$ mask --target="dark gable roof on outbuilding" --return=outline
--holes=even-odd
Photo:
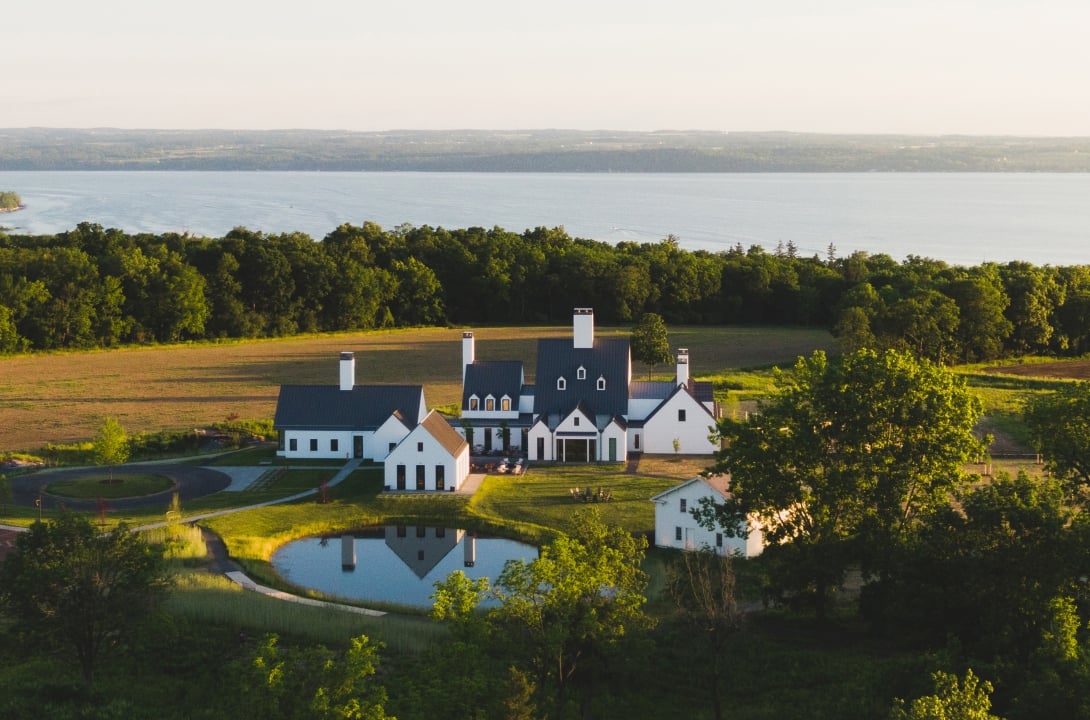
[[[627,338],[604,338],[595,340],[593,348],[575,348],[571,339],[547,338],[538,341],[535,387],[535,413],[544,416],[554,414],[564,416],[582,403],[590,415],[622,416],[628,413],[628,374],[630,366],[629,342]],[[557,381],[562,376],[565,380],[566,390],[557,390]],[[598,390],[597,386],[600,377],[606,380],[605,390]],[[577,373],[580,367],[585,369],[585,378],[580,380]]]
[[[375,430],[397,411],[410,427],[420,416],[424,388],[419,385],[358,385],[349,391],[342,390],[337,386],[283,385],[280,389],[273,426],[278,429],[355,430]]]

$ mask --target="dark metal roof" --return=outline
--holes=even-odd
[[[553,413],[565,415],[580,404],[587,408],[589,415],[627,415],[628,393],[628,374],[630,366],[629,342],[627,338],[613,338],[595,339],[593,348],[574,348],[572,339],[546,338],[538,341],[535,387],[535,413],[543,416]],[[566,390],[557,390],[557,381],[561,376],[566,380]],[[599,377],[606,379],[605,390],[596,390]],[[585,378],[580,380],[577,373],[580,367],[585,368]]]
[[[675,390],[677,383],[672,381],[633,381],[630,385],[630,399],[654,399],[663,400],[669,397]]]
[[[643,421],[644,425],[654,417],[666,406],[667,402],[663,401],[660,405],[655,408]],[[675,390],[667,400],[679,393],[685,393],[692,396],[690,389],[689,384],[676,386]],[[706,406],[699,402],[699,398],[693,398],[698,401],[699,408],[714,420],[714,415]]]
[[[696,381],[689,379],[689,390],[698,401],[702,403],[709,403],[714,402],[714,386],[712,382],[708,381]]]
[[[410,427],[418,420],[423,402],[423,389],[421,385],[358,385],[349,391],[343,391],[337,386],[295,385],[283,385],[280,389],[273,426],[278,429],[320,429],[375,430],[397,411]]]
[[[482,402],[490,394],[497,400],[497,410],[499,401],[505,394],[511,398],[512,406],[516,407],[523,389],[523,362],[515,360],[502,360],[484,361],[478,360],[466,366],[466,372],[463,387],[462,409],[468,409],[470,395],[476,395]]]

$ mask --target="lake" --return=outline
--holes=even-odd
[[[571,236],[611,242],[655,242],[673,233],[687,250],[721,251],[739,244],[774,250],[779,243],[793,242],[801,254],[825,256],[831,243],[840,257],[858,251],[889,254],[899,261],[912,254],[964,265],[1025,259],[1038,265],[1090,264],[1090,174],[1024,173],[873,173],[675,174],[260,172],[116,172],[0,172],[0,189],[18,192],[28,209],[0,217],[0,224],[23,234],[54,234],[86,221],[135,233],[183,232],[219,238],[236,225],[271,233],[300,231],[318,240],[341,224],[374,221],[388,230],[405,223],[453,228],[498,226],[516,232],[540,226],[563,226]]]
[[[533,560],[539,556],[536,547],[508,539],[478,536],[460,529],[417,526],[383,526],[352,531],[342,535],[299,539],[285,544],[272,555],[271,563],[276,572],[294,584],[320,591],[326,595],[359,601],[392,603],[420,607],[431,607],[434,584],[455,570],[461,570],[470,578],[486,577],[496,581],[507,559]]]

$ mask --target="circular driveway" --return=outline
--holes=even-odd
[[[177,492],[182,503],[223,490],[230,484],[231,478],[225,473],[210,469],[191,465],[173,464],[137,464],[113,467],[113,475],[140,474],[150,474],[163,476],[173,481],[173,487],[161,492],[139,497],[111,499],[103,501],[108,510],[125,510],[161,507],[164,511],[170,506],[173,494]],[[49,470],[9,478],[13,503],[25,507],[34,507],[36,499],[40,496],[43,509],[53,509],[98,510],[100,506],[98,499],[77,499],[51,495],[43,490],[50,483],[58,480],[109,474],[109,469],[102,467]]]

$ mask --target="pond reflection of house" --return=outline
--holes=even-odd
[[[386,526],[385,531],[385,543],[418,577],[423,578],[437,566],[458,544],[465,536],[467,564],[472,548],[472,557],[475,558],[475,538],[461,529],[416,526]]]

